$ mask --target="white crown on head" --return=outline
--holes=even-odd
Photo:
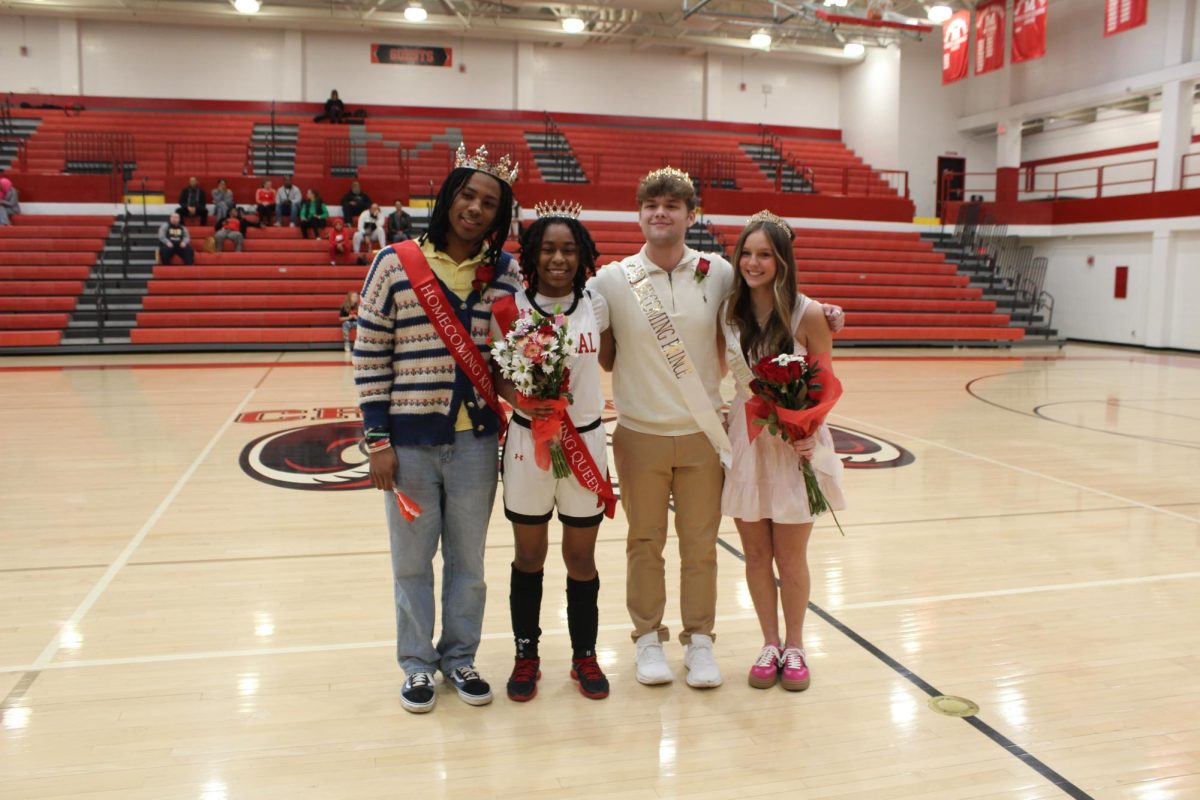
[[[465,167],[487,173],[511,185],[517,179],[519,166],[513,163],[509,155],[501,156],[494,164],[488,161],[489,156],[485,145],[481,145],[476,151],[474,155],[468,157],[465,143],[461,142],[456,152],[455,168]]]
[[[545,202],[539,202],[534,205],[534,210],[538,218],[559,218],[578,219],[582,213],[583,207],[581,203],[567,201],[553,200]]]
[[[688,182],[691,181],[690,175],[686,172],[668,165],[664,167],[650,172],[641,180],[646,181],[652,181],[661,178],[678,178]]]
[[[794,239],[794,232],[785,220],[769,211],[765,209],[752,216],[747,220],[747,225],[758,223],[763,223],[772,225],[777,227],[784,231],[790,241]]]

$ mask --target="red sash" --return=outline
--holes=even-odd
[[[568,464],[574,476],[583,488],[597,495],[607,517],[611,519],[615,516],[616,500],[608,475],[601,476],[597,464],[568,414],[563,414],[561,420],[560,443],[567,459]],[[491,308],[501,332],[505,336],[517,318],[519,312],[514,296],[507,296],[496,301]]]
[[[466,374],[479,395],[498,416],[502,431],[507,423],[507,418],[496,392],[489,367],[471,336],[454,312],[419,246],[411,240],[397,244],[394,248],[414,289],[417,298],[428,318],[457,364]]]

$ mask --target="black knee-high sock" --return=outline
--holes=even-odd
[[[511,569],[510,588],[510,612],[516,647],[516,658],[538,659],[538,645],[541,631],[539,625],[540,611],[542,596],[544,571],[540,570],[535,573],[520,572],[514,564]]]
[[[589,581],[579,581],[567,577],[567,607],[568,625],[574,659],[594,656],[598,629],[598,610],[597,601],[600,582],[598,575]]]

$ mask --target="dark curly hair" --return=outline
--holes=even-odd
[[[439,250],[444,251],[447,246],[450,223],[449,216],[452,203],[477,170],[466,167],[459,167],[452,170],[443,183],[438,193],[430,218],[427,232],[423,235],[422,240],[428,239]],[[511,186],[506,182],[490,175],[500,186],[500,200],[495,218],[482,239],[489,246],[485,262],[497,268],[511,224],[513,195]]]
[[[599,254],[592,238],[586,227],[575,218],[549,216],[540,218],[527,227],[521,238],[519,263],[528,287],[533,292],[537,292],[537,267],[542,244],[546,230],[550,225],[559,224],[564,225],[570,230],[576,245],[578,254],[578,266],[573,281],[574,292],[578,295],[582,294],[587,279],[595,274],[596,264]]]

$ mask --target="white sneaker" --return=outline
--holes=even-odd
[[[688,669],[687,684],[694,688],[713,688],[721,685],[723,680],[713,652],[713,641],[710,636],[699,634],[693,634],[685,652],[685,663]]]
[[[653,631],[638,638],[636,644],[636,677],[639,682],[646,685],[654,685],[670,683],[673,679],[673,675],[667,663],[665,654],[657,631]]]

